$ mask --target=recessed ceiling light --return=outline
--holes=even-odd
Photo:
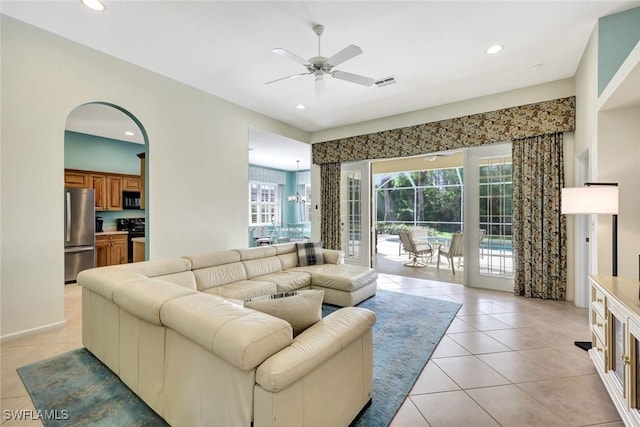
[[[105,7],[103,3],[98,0],[81,0],[82,4],[91,9],[97,11],[104,11]]]
[[[302,110],[306,108],[305,105],[301,104],[298,104],[296,107],[297,109]]]
[[[491,55],[494,54],[498,53],[503,50],[503,46],[498,44],[494,45],[493,45],[486,50],[486,53]]]
[[[124,134],[128,136],[134,136],[134,132],[130,131],[125,131]]]

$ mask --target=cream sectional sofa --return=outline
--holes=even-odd
[[[83,288],[83,344],[122,379],[124,383],[170,424],[176,426],[347,426],[371,400],[373,355],[371,329],[375,321],[375,313],[356,307],[342,307],[293,338],[291,326],[284,320],[244,307],[242,301],[249,298],[292,290],[315,288],[324,290],[325,302],[342,306],[353,305],[375,294],[377,273],[373,270],[341,264],[343,254],[339,251],[323,250],[325,264],[298,268],[294,243],[264,247],[214,252],[172,259],[151,261],[85,270],[78,275],[78,282]]]

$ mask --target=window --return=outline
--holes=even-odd
[[[494,157],[482,159],[480,163],[479,178],[480,192],[479,221],[480,229],[485,230],[485,235],[481,245],[481,255],[480,272],[487,275],[513,277],[512,228],[512,169],[511,156],[506,157]]]
[[[310,222],[311,220],[311,185],[309,184],[305,184],[304,187],[304,195],[305,201],[302,219],[303,222]]]
[[[377,227],[382,232],[395,229],[397,225],[417,226],[429,228],[434,233],[452,233],[462,228],[463,207],[462,202],[463,168],[456,168],[436,169],[378,174],[374,175],[376,187]]]
[[[281,209],[282,201],[281,192],[278,184],[268,183],[252,182],[249,184],[250,190],[250,217],[249,219],[250,225],[265,225],[280,224],[281,220]]]

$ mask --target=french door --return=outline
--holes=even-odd
[[[512,244],[512,176],[511,143],[465,149],[464,166],[465,173],[464,202],[464,254],[465,270],[464,285],[504,291],[513,291],[514,263]]]
[[[369,267],[372,266],[371,251],[372,233],[370,204],[372,199],[371,192],[370,161],[342,163],[341,167],[340,212],[340,218],[342,249],[345,253],[345,263]]]

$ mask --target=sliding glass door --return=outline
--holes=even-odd
[[[465,218],[464,222],[465,250],[465,285],[507,291],[513,291],[513,282],[514,262],[512,244],[512,176],[511,143],[506,143],[483,147],[468,149],[465,154]]]

